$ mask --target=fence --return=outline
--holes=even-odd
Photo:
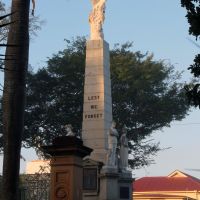
[[[21,175],[20,178],[20,200],[49,200],[50,198],[49,194],[50,192],[50,174],[31,174],[33,175],[28,174],[26,175]]]

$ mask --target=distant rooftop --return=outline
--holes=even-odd
[[[26,174],[44,173],[50,173],[50,161],[48,160],[32,160],[32,161],[27,163],[26,168]]]
[[[133,183],[133,191],[136,192],[140,192],[159,191],[191,191],[200,190],[200,179],[198,179],[194,177],[180,171],[177,170],[167,176],[155,177],[144,177],[137,180]]]

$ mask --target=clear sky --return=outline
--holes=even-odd
[[[187,40],[195,38],[188,36],[188,24],[185,17],[186,11],[180,5],[180,0],[155,0],[151,1],[147,0],[107,0],[106,18],[104,28],[105,40],[110,43],[111,48],[116,43],[122,43],[128,41],[133,41],[134,45],[133,50],[137,51],[139,50],[144,53],[148,51],[154,54],[156,60],[165,60],[175,66],[177,71],[184,71],[183,77],[183,81],[187,81],[192,77],[186,68],[193,62],[194,56],[198,53],[199,49]],[[42,28],[37,37],[30,43],[30,63],[35,70],[46,65],[45,61],[55,53],[61,50],[65,47],[64,39],[70,39],[77,36],[89,36],[89,30],[88,17],[91,7],[90,0],[36,0],[36,7],[35,14],[40,16],[41,19],[47,22]],[[200,151],[199,146],[200,136],[199,131],[200,127],[199,110],[194,110],[186,119],[180,122],[173,122],[170,128],[165,128],[161,131],[156,132],[151,136],[156,141],[160,141],[161,147],[172,147],[171,149],[160,152],[155,158],[155,164],[150,166],[133,172],[136,177],[147,176],[167,175],[174,170],[179,169],[200,178],[200,172],[187,171],[186,168],[200,168],[200,161],[198,155]],[[34,157],[27,151],[23,151],[24,156],[28,161]],[[3,0],[8,6],[10,5],[10,0]],[[22,172],[24,169],[24,163],[22,163]]]

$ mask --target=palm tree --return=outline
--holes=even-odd
[[[3,126],[4,148],[3,173],[3,188],[2,192],[3,196],[3,200],[18,200],[18,189],[19,173],[20,159],[21,141],[21,137],[23,130],[24,115],[25,93],[25,82],[28,63],[29,39],[29,33],[28,29],[29,23],[29,12],[30,0],[12,0],[11,13],[13,13],[11,16],[11,21],[15,21],[15,23],[10,24],[8,39],[5,58],[11,55],[13,59],[5,59],[5,68],[3,96]]]

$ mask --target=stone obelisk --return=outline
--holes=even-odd
[[[83,131],[82,136],[84,144],[85,145],[93,149],[93,153],[90,157],[91,159],[105,163],[106,158],[107,146],[107,133],[111,125],[112,121],[112,106],[111,91],[110,70],[110,66],[109,45],[104,39],[102,27],[104,21],[105,5],[105,0],[92,0],[93,9],[89,17],[91,32],[90,40],[87,41],[86,50],[86,63],[85,76],[84,95],[83,118]]]
[[[92,11],[90,14],[89,19],[91,31],[91,35],[90,40],[87,41],[86,50],[86,64],[85,75],[84,96],[82,137],[85,146],[87,146],[93,149],[93,151],[89,158],[85,160],[86,166],[84,170],[85,173],[83,199],[86,200],[116,200],[125,199],[132,200],[132,175],[127,171],[120,171],[116,157],[116,141],[118,133],[115,127],[115,123],[112,123],[112,106],[111,91],[110,66],[109,45],[104,39],[102,26],[105,18],[105,6],[106,0],[91,0],[93,7]],[[91,174],[91,170],[96,171],[96,173]],[[103,162],[104,165],[98,164]]]

